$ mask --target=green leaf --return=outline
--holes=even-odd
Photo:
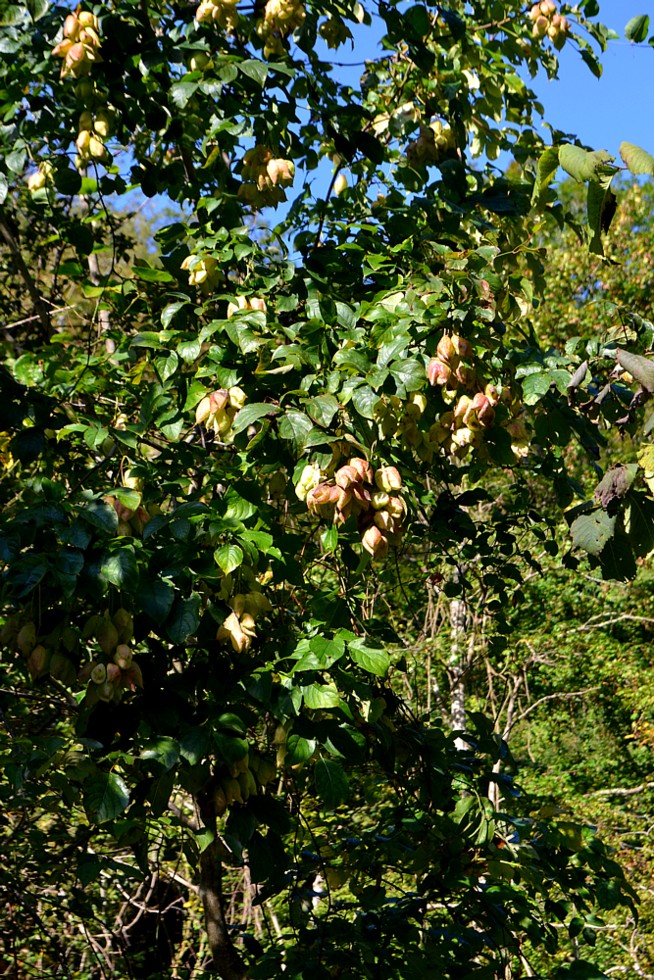
[[[85,780],[83,787],[84,806],[89,819],[96,824],[101,824],[111,820],[118,816],[127,808],[130,798],[128,789],[123,779],[116,774],[110,773],[108,774],[99,774]]]
[[[247,429],[251,425],[262,418],[275,416],[280,412],[280,408],[275,405],[263,403],[252,403],[247,405],[240,409],[235,418],[233,425],[233,432],[236,434]]]
[[[258,60],[250,59],[238,63],[238,69],[244,74],[252,79],[263,87],[268,74],[268,66],[263,62]]]
[[[316,792],[327,808],[332,809],[345,802],[349,793],[349,786],[347,778],[341,766],[337,761],[321,759],[315,764],[314,777]]]
[[[158,625],[162,624],[168,616],[174,602],[175,592],[173,585],[168,581],[161,579],[150,580],[148,576],[140,582],[135,596],[136,601],[143,611],[147,615]]]
[[[187,599],[178,599],[172,608],[170,616],[166,624],[166,631],[171,642],[182,645],[196,632],[200,622],[200,598],[197,594]]]
[[[324,394],[310,399],[306,402],[306,409],[308,414],[314,422],[326,428],[330,425],[339,408],[339,404],[337,400],[333,395],[328,394]]]
[[[616,527],[616,515],[611,516],[600,508],[589,514],[581,514],[572,524],[570,529],[574,544],[594,556],[599,556],[607,543],[614,535]]]
[[[375,407],[380,400],[380,395],[368,385],[363,385],[356,388],[352,394],[352,403],[357,412],[364,418],[371,420],[374,418],[374,413]]]
[[[551,182],[555,176],[559,166],[559,146],[548,146],[541,155],[539,159],[537,171],[537,176],[534,187],[532,200],[536,201]]]
[[[562,168],[577,181],[585,182],[594,178],[598,172],[606,168],[615,159],[605,150],[593,151],[587,151],[580,147],[570,144],[564,144],[559,149],[559,161]]]
[[[118,517],[114,508],[108,504],[101,501],[91,501],[86,506],[81,508],[78,515],[84,520],[105,533],[114,536],[118,527]]]
[[[167,771],[176,766],[180,757],[180,748],[177,741],[169,737],[164,736],[147,742],[141,752],[139,757],[145,760],[154,760]]]
[[[636,43],[641,43],[646,40],[649,27],[649,23],[650,19],[648,15],[636,15],[629,20],[625,27],[625,36],[627,40]]]
[[[297,456],[301,455],[306,446],[309,435],[313,429],[313,425],[310,419],[303,413],[296,410],[289,410],[280,418],[278,430],[280,437],[290,442],[294,451]]]
[[[158,269],[147,266],[133,266],[133,273],[136,278],[145,282],[156,283],[170,283],[175,282],[174,276],[162,269]]]
[[[390,665],[390,656],[385,650],[377,648],[368,648],[363,640],[355,640],[348,643],[348,648],[350,655],[355,663],[367,672],[381,677],[385,676]]]
[[[654,156],[638,146],[628,142],[622,142],[619,149],[620,155],[625,164],[633,175],[654,175]]]
[[[138,577],[136,557],[133,547],[129,546],[115,551],[104,558],[101,563],[101,571],[104,577],[112,584],[121,589],[131,591],[136,588]]]
[[[302,764],[308,761],[314,753],[316,748],[316,741],[312,739],[308,739],[298,735],[292,734],[287,738],[286,749],[285,764],[289,766]]]
[[[647,392],[654,393],[654,360],[619,349],[616,351],[616,359],[618,363],[623,369],[631,374],[634,378]]]
[[[323,685],[318,683],[302,688],[305,706],[313,710],[328,708],[339,707],[341,698],[334,684],[327,684]]]
[[[236,545],[226,545],[214,551],[214,559],[225,575],[228,575],[242,564],[244,555],[242,549]]]

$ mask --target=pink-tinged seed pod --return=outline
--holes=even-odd
[[[445,364],[438,358],[432,358],[429,362],[427,369],[427,374],[429,382],[432,386],[444,386],[448,384],[452,375],[452,371],[449,365]]]
[[[106,680],[111,683],[115,685],[119,683],[121,679],[121,668],[115,663],[109,663],[106,667]]]
[[[63,29],[64,38],[74,38],[77,34],[81,26],[76,14],[69,14],[65,19]]]
[[[127,670],[131,665],[133,657],[133,653],[130,647],[126,644],[122,643],[117,646],[114,655],[114,665],[116,665],[123,670]]]
[[[548,30],[549,23],[546,17],[541,15],[535,22],[532,31],[532,36],[536,38],[540,38],[544,37]]]
[[[357,471],[358,477],[358,482],[363,483],[365,482],[372,483],[372,468],[366,459],[355,457],[348,460],[348,465]]]
[[[485,386],[484,393],[493,407],[499,404],[500,396],[497,387],[491,383],[490,383]]]
[[[352,512],[355,516],[370,508],[371,494],[366,488],[357,483],[352,485],[349,489],[352,499]]]
[[[475,387],[476,373],[473,367],[463,364],[458,364],[455,370],[455,376],[458,382],[464,387],[469,389]]]
[[[556,5],[553,0],[541,0],[540,7],[541,13],[547,17],[549,17],[556,12]]]
[[[386,508],[391,516],[396,520],[402,520],[406,514],[406,505],[403,499],[398,497],[389,497],[388,503]]]
[[[396,467],[389,466],[378,469],[375,474],[375,483],[378,489],[389,493],[402,487],[402,481],[401,476]]]
[[[327,519],[331,518],[341,493],[341,489],[330,484],[322,483],[314,488],[307,494],[306,501],[307,507],[310,512],[316,515]]]
[[[462,423],[472,404],[472,400],[468,395],[464,395],[459,398],[454,411],[454,419],[459,425]]]
[[[457,352],[453,340],[449,335],[445,334],[440,339],[437,346],[437,356],[443,363],[447,365],[455,358]]]
[[[468,341],[458,335],[453,335],[451,339],[454,349],[459,358],[470,360],[473,356],[473,349]]]
[[[387,510],[378,510],[374,516],[374,523],[380,530],[393,532],[395,522],[390,514]]]
[[[373,558],[382,559],[387,556],[389,543],[385,534],[374,524],[364,532],[362,539],[362,544],[364,548]]]
[[[352,513],[353,507],[353,497],[351,489],[341,489],[336,504],[334,518],[338,523],[344,523]]]
[[[132,692],[137,688],[143,688],[143,679],[140,667],[136,662],[133,661],[128,671],[123,674],[123,682]]]
[[[228,390],[224,389],[220,389],[211,393],[209,397],[210,401],[210,410],[211,414],[214,414],[225,409],[230,400],[230,395]]]
[[[335,474],[335,481],[337,485],[343,489],[346,489],[360,481],[359,474],[356,468],[350,465],[345,465],[337,470]]]
[[[477,421],[481,427],[487,428],[493,424],[495,417],[495,412],[487,396],[483,393],[477,393],[474,397],[471,406],[475,413]]]
[[[535,21],[541,14],[540,3],[534,3],[529,12],[528,16],[530,20]]]

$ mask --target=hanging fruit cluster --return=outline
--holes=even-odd
[[[562,49],[570,32],[570,24],[566,17],[558,13],[556,5],[552,0],[543,0],[534,4],[529,11],[529,19],[533,22],[532,35],[535,39],[542,39],[547,35],[557,50]]]
[[[283,188],[292,185],[295,171],[294,163],[287,159],[274,157],[272,151],[264,146],[255,146],[245,153],[242,163],[241,174],[243,182],[239,187],[238,196],[243,202],[254,207],[272,206],[287,200]]]
[[[238,594],[229,599],[228,603],[232,611],[218,629],[216,637],[219,642],[229,642],[236,653],[247,652],[256,636],[256,619],[272,611],[272,605],[263,593],[255,589],[251,592]]]
[[[297,0],[268,0],[265,6],[263,19],[257,26],[256,30],[263,43],[263,53],[266,58],[283,56],[285,52],[283,41],[304,23],[306,12],[303,4]]]
[[[52,56],[63,58],[64,62],[61,71],[61,78],[71,75],[78,78],[89,74],[94,62],[102,61],[100,53],[101,40],[98,33],[99,27],[97,18],[91,11],[78,11],[68,15],[64,22],[63,32],[64,38],[53,48]]]
[[[244,756],[234,763],[222,765],[215,775],[211,792],[214,811],[217,817],[222,816],[229,807],[235,804],[244,804],[252,796],[256,796],[265,790],[266,786],[275,779],[277,771],[275,763],[270,757],[249,750]]]
[[[221,28],[228,33],[234,33],[238,25],[239,15],[236,9],[238,0],[202,0],[195,14],[195,18],[198,23],[209,22],[215,23]]]
[[[409,164],[414,167],[420,167],[436,163],[449,153],[456,149],[456,143],[453,131],[449,125],[438,119],[427,125],[420,125],[419,137],[407,146],[406,155]]]
[[[64,623],[46,633],[40,631],[27,609],[8,617],[0,630],[0,644],[18,652],[25,661],[31,678],[35,681],[47,675],[70,687],[74,683],[76,678],[76,668],[71,658],[75,653],[78,643],[77,633]]]
[[[267,312],[267,306],[265,300],[260,297],[253,297],[238,296],[235,301],[229,303],[227,309],[227,317],[229,318],[239,311],[252,311]]]
[[[79,169],[85,168],[91,159],[104,163],[110,162],[111,157],[103,141],[111,134],[112,119],[110,115],[106,110],[100,109],[94,114],[87,109],[82,112],[79,119],[78,136],[76,142],[78,153],[76,165]]]
[[[391,545],[399,546],[403,535],[406,506],[403,499],[396,493],[402,488],[402,481],[399,471],[393,466],[381,467],[375,473],[368,461],[362,458],[350,458],[348,463],[335,471],[333,479],[323,481],[320,469],[315,463],[306,464],[296,488],[296,495],[305,501],[309,512],[327,521],[342,524],[351,516],[356,517],[363,547],[374,558],[382,559],[386,556]]]
[[[196,409],[195,418],[197,424],[202,424],[222,440],[226,441],[230,438],[234,420],[239,411],[245,404],[246,396],[241,388],[234,386],[228,389],[220,389],[212,392],[201,400]]]
[[[88,681],[86,700],[87,704],[92,705],[98,701],[119,702],[125,690],[135,691],[137,687],[143,688],[143,680],[140,668],[133,658],[133,652],[129,644],[133,636],[133,617],[126,609],[120,608],[111,618],[107,611],[102,615],[91,616],[84,625],[83,636],[86,640],[94,638],[102,650],[102,657],[97,656],[81,670],[78,676],[80,681]]]
[[[205,294],[211,292],[222,278],[222,274],[217,261],[213,256],[205,255],[195,255],[191,254],[184,259],[181,264],[181,269],[189,273],[189,285],[194,286],[198,286]]]
[[[430,384],[441,388],[444,400],[453,406],[451,411],[445,413],[431,426],[425,443],[433,449],[441,447],[449,456],[462,460],[472,448],[480,450],[484,441],[484,431],[492,427],[496,420],[496,407],[502,404],[508,412],[508,418],[502,424],[512,437],[512,447],[516,455],[523,456],[525,447],[529,440],[524,422],[519,417],[523,407],[512,390],[505,386],[500,393],[494,384],[484,384],[473,364],[474,352],[469,342],[457,335],[444,334],[439,341],[436,354],[427,365],[427,373]]]
[[[146,509],[142,506],[135,508],[131,508],[122,503],[117,496],[109,494],[104,499],[105,502],[114,508],[118,517],[117,536],[132,536],[141,537],[145,526],[150,519],[150,515]]]

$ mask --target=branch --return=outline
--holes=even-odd
[[[51,323],[48,318],[48,312],[45,302],[40,294],[25,262],[11,227],[0,208],[0,233],[9,247],[19,272],[25,284],[34,306],[36,312],[36,316],[40,321],[45,333],[49,337],[54,332]]]
[[[582,696],[586,694],[601,689],[597,686],[579,691],[566,693],[556,693],[543,696],[536,701],[515,718],[511,726],[512,727],[519,722],[523,720],[538,707],[545,702],[556,699],[567,700]]]
[[[612,619],[608,619],[594,624],[591,619],[598,617],[592,617],[586,624],[571,631],[572,632],[579,632],[595,628],[602,628],[614,625],[619,622],[624,620],[641,622],[643,623],[654,624],[654,618],[623,613]]]
[[[635,787],[629,788],[620,788],[604,789],[592,792],[590,795],[595,796],[629,796],[637,794],[646,790],[649,788],[654,787],[654,781],[648,781]]]

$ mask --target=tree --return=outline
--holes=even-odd
[[[546,280],[533,220],[568,221],[551,184],[559,164],[588,187],[589,240],[597,252],[610,219],[614,162],[572,143],[545,147],[533,123],[541,108],[523,77],[542,66],[555,77],[558,49],[574,44],[593,72],[609,32],[594,20],[595,0],[559,10],[548,0],[526,11],[515,0],[425,5],[202,1],[199,5],[123,0],[72,11],[32,0],[7,7],[2,34],[3,166],[0,221],[7,272],[22,282],[25,305],[3,336],[3,561],[6,861],[1,880],[10,911],[5,971],[98,975],[264,977],[271,975],[501,977],[533,975],[536,961],[556,977],[602,975],[576,944],[591,939],[595,908],[631,908],[634,893],[595,832],[539,813],[514,785],[501,732],[467,702],[465,644],[472,599],[481,609],[487,657],[506,657],[510,604],[519,601],[525,569],[540,570],[539,551],[557,553],[555,510],[578,497],[606,442],[597,418],[633,427],[651,384],[638,320],[617,360],[643,387],[625,406],[627,385],[595,386],[616,361],[597,348],[591,371],[576,350],[541,350],[529,313]],[[628,577],[651,545],[651,493],[637,467],[608,470],[595,503],[573,515],[572,536],[608,576]],[[455,701],[455,728],[405,698],[406,655],[425,656],[428,646],[415,621],[437,592],[454,612],[449,676]],[[134,193],[167,198],[176,215],[155,233],[158,258],[138,256],[120,236],[117,200]],[[344,83],[329,50],[350,50],[365,57],[360,85]],[[649,163],[636,147],[622,154],[634,173]],[[492,161],[509,150],[516,162],[503,174]],[[376,56],[364,46],[373,27],[382,37]]]

